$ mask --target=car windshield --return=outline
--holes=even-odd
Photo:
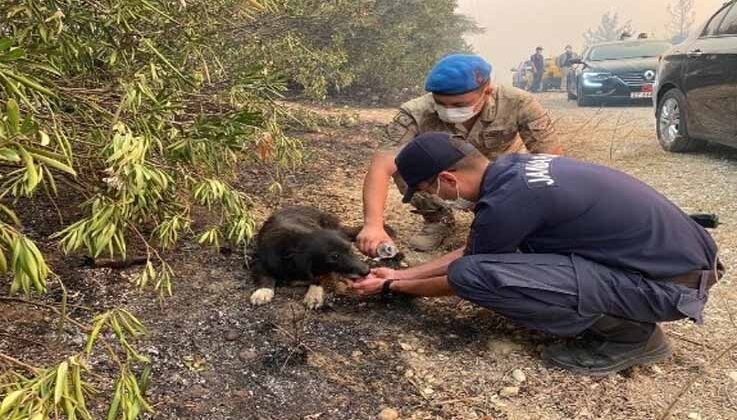
[[[666,42],[638,42],[636,43],[628,43],[605,45],[596,47],[592,47],[588,54],[588,61],[594,61],[615,60],[658,56],[670,48],[670,44]]]

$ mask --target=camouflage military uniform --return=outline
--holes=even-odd
[[[448,132],[471,143],[488,158],[492,161],[502,154],[511,153],[548,153],[557,150],[559,145],[552,121],[548,113],[531,94],[515,88],[499,86],[494,89],[493,95],[469,132],[463,124],[446,123],[440,120],[434,109],[434,102],[432,94],[427,94],[403,104],[392,122],[388,125],[386,137],[382,147],[387,150],[396,150],[421,133],[433,131]],[[418,193],[413,196],[412,205],[416,208],[415,212],[424,216],[429,223],[440,222],[451,214],[438,197],[427,193]],[[407,184],[396,174],[394,178],[399,190],[404,192]]]

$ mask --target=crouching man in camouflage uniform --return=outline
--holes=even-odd
[[[367,255],[375,256],[379,243],[391,240],[383,228],[383,216],[388,190],[389,181],[392,177],[403,194],[407,185],[396,173],[394,158],[399,149],[418,135],[427,132],[445,132],[470,143],[492,161],[502,154],[531,152],[535,153],[562,154],[562,148],[558,142],[550,116],[531,94],[518,89],[493,85],[490,81],[491,65],[477,55],[450,55],[440,61],[430,72],[425,87],[429,93],[402,105],[397,115],[387,128],[387,136],[380,149],[374,156],[364,182],[363,196],[364,214],[364,228],[358,236],[358,248]],[[424,225],[421,231],[410,240],[410,247],[425,252],[436,249],[454,228],[454,213],[435,195],[420,193],[414,195],[411,203],[415,208],[414,212],[423,216]]]

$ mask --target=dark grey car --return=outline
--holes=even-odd
[[[685,152],[698,150],[707,140],[737,147],[737,0],[732,0],[724,5],[694,36],[664,54],[658,68],[654,99],[656,112],[658,141],[665,150],[673,152]]]
[[[585,106],[610,102],[629,103],[640,101],[651,101],[655,76],[659,56],[673,46],[670,42],[657,40],[634,40],[632,41],[619,41],[596,44],[587,49],[580,60],[572,60],[573,65],[568,75],[568,98],[577,100],[579,106]]]

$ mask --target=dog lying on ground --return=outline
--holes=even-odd
[[[370,269],[351,249],[351,242],[359,230],[343,227],[337,217],[314,208],[303,206],[295,206],[282,209],[274,213],[263,225],[256,237],[255,262],[253,267],[256,289],[250,296],[251,304],[262,305],[272,302],[275,286],[308,284],[309,288],[304,298],[304,304],[311,309],[317,309],[324,304],[324,281],[333,275],[342,276],[355,279],[369,275]]]

